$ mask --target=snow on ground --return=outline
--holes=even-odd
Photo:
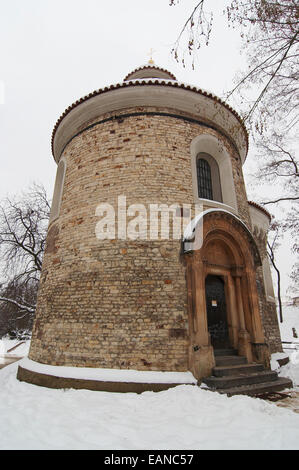
[[[281,340],[287,342],[292,342],[292,344],[283,344],[284,351],[284,355],[289,357],[289,363],[281,368],[277,362],[278,358],[283,357],[283,353],[277,353],[272,356],[271,366],[272,370],[276,370],[280,376],[289,377],[293,382],[294,386],[298,387],[299,390],[299,307],[289,306],[285,306],[283,309],[283,323],[280,323]],[[294,337],[293,328],[297,334],[298,338]]]
[[[279,323],[282,341],[292,341],[299,344],[299,306],[292,306],[283,306],[283,323]],[[298,338],[293,336],[293,327],[297,331]]]
[[[299,449],[299,414],[287,408],[260,399],[243,396],[228,397],[191,385],[181,385],[160,393],[146,392],[141,394],[97,392],[85,390],[56,390],[44,388],[17,381],[16,376],[18,361],[0,370],[0,449],[104,449],[108,450],[121,449],[125,450],[154,449],[194,449],[198,450],[219,449],[276,449],[280,450]],[[277,369],[280,375],[287,375],[294,379],[295,390],[299,391],[299,352],[285,351],[291,354],[291,362],[281,368],[277,361],[278,355],[272,356],[272,363]],[[285,310],[285,321],[281,326],[282,340],[299,342],[296,338],[289,339],[294,326],[299,331],[299,307]],[[7,342],[0,341],[0,348],[10,349]],[[21,355],[18,347],[10,354]],[[26,355],[28,351],[29,341],[23,347]]]
[[[271,369],[277,371],[279,376],[284,377],[288,377],[292,380],[294,387],[297,387],[299,391],[299,347],[298,350],[292,352],[288,351],[289,363],[281,367],[276,360],[286,356],[286,354],[278,353],[271,355]]]
[[[23,357],[28,355],[30,346],[30,341],[21,341],[17,339],[12,339],[7,336],[5,336],[0,339],[0,367],[8,362],[8,358],[19,357]]]
[[[30,345],[30,341],[24,341],[17,339],[12,339],[8,337],[10,336],[5,336],[0,339],[0,355],[9,354],[16,355],[22,357],[28,355]],[[11,351],[9,350],[14,349]]]
[[[151,371],[139,371],[135,370],[99,368],[54,366],[42,364],[33,361],[28,358],[25,358],[18,363],[24,368],[28,370],[44,374],[68,378],[72,378],[90,380],[96,380],[109,382],[162,383],[170,384],[172,383],[183,384],[196,384],[197,381],[191,372],[173,372]]]
[[[138,449],[235,449],[299,449],[299,415],[290,410],[278,407],[263,400],[242,396],[235,396],[231,398],[190,385],[182,385],[159,393],[145,392],[139,395],[132,393],[123,394],[80,390],[56,390],[44,388],[17,381],[16,376],[18,361],[0,370],[0,449]]]

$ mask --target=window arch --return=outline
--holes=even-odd
[[[61,203],[64,184],[64,181],[66,169],[66,163],[64,159],[62,158],[59,163],[57,168],[55,184],[53,197],[50,215],[50,218],[49,223],[53,222],[53,221],[59,217]]]
[[[201,198],[222,202],[222,195],[220,181],[219,168],[216,160],[210,155],[202,152],[197,155],[196,163],[197,177],[197,183],[198,197]]]

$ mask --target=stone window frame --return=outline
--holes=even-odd
[[[219,207],[230,211],[231,212],[238,214],[237,201],[232,167],[231,158],[223,143],[214,135],[204,133],[194,138],[191,143],[190,148],[192,180],[194,202],[212,208]],[[216,167],[219,173],[219,183],[214,183],[215,187],[218,187],[218,191],[221,191],[220,196],[218,192],[218,197],[212,200],[209,199],[199,198],[198,193],[197,170],[197,159],[199,154],[206,154],[213,166],[217,165]],[[216,179],[217,172],[212,170],[212,174],[214,173]]]
[[[65,158],[62,157],[59,162],[57,168],[55,181],[53,197],[52,202],[50,214],[49,225],[57,219],[59,218],[62,198],[64,186],[65,175],[67,166]]]

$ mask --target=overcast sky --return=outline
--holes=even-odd
[[[240,39],[238,31],[227,28],[225,20],[221,13],[215,19],[211,43],[197,55],[196,70],[192,70],[190,64],[185,69],[172,58],[171,49],[183,24],[197,2],[193,0],[181,0],[177,6],[169,7],[169,0],[50,0],[0,0],[1,11],[0,18],[0,158],[1,163],[0,184],[0,198],[24,190],[33,182],[41,182],[51,197],[55,179],[56,165],[51,154],[51,134],[56,121],[66,108],[79,98],[104,86],[121,81],[130,71],[147,64],[151,47],[155,51],[153,57],[156,65],[169,70],[181,81],[206,89],[221,97],[224,91],[230,89],[235,73],[244,66],[245,58],[240,55]],[[224,9],[227,0],[215,0],[220,12]],[[254,155],[249,152],[247,167],[254,161]],[[234,106],[237,112],[242,111]],[[290,259],[285,266],[286,271]]]

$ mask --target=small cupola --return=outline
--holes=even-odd
[[[176,82],[176,78],[172,73],[165,69],[158,67],[152,63],[148,63],[150,64],[136,69],[128,74],[124,79],[124,81],[127,81],[141,79],[158,79],[175,80]]]

